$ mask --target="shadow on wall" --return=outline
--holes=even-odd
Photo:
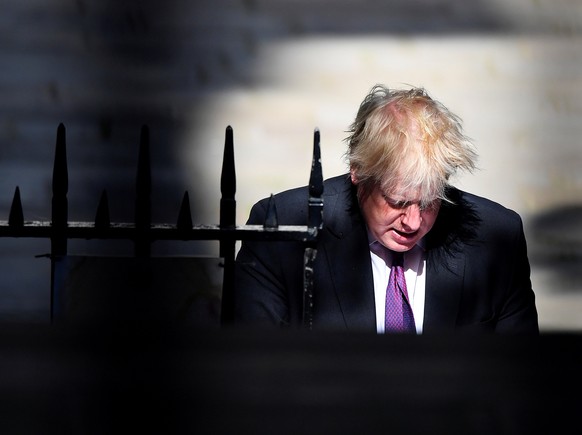
[[[555,287],[548,290],[555,292],[567,292],[582,291],[582,205],[576,204],[557,207],[543,212],[531,218],[528,223],[530,236],[528,243],[530,259],[533,265],[539,266],[547,269],[551,275],[551,282],[555,283]]]

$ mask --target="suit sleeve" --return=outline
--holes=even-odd
[[[518,333],[535,334],[539,333],[538,319],[537,312],[535,305],[535,298],[530,278],[530,267],[527,252],[526,242],[521,219],[519,219],[519,228],[515,237],[515,252],[514,250],[511,278],[507,287],[503,305],[498,320],[496,327],[496,332],[505,333]]]

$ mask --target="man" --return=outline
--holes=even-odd
[[[324,224],[318,244],[314,270],[314,329],[425,333],[466,332],[539,333],[522,222],[518,215],[496,203],[456,189],[449,184],[450,178],[457,170],[474,170],[476,154],[461,129],[460,120],[440,103],[430,98],[423,89],[391,90],[377,84],[362,102],[347,139],[350,173],[324,182]],[[242,324],[292,326],[301,324],[303,279],[303,245],[292,242],[244,242],[237,258],[235,300],[235,321]],[[298,188],[274,196],[280,224],[306,225],[308,188]],[[263,224],[268,202],[264,199],[252,208],[249,224]]]

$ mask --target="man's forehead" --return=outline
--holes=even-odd
[[[426,189],[424,190],[420,187],[407,187],[402,183],[397,183],[394,187],[380,188],[381,194],[394,202],[419,203],[423,203],[431,202],[438,199],[438,193],[430,192]]]
[[[396,200],[402,200],[409,201],[420,200],[423,195],[421,195],[421,189],[418,187],[410,188],[412,187],[406,187],[403,183],[399,182],[393,186],[389,186],[385,188],[380,187],[380,189],[384,195]]]

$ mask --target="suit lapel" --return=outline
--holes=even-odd
[[[366,228],[360,215],[356,208],[352,206],[352,198],[351,183],[348,178],[338,193],[325,199],[324,213],[328,212],[328,217],[324,218],[329,231],[322,240],[322,246],[325,252],[332,282],[342,313],[347,328],[351,330],[370,330],[375,331],[375,306],[373,286],[373,280],[367,240]]]
[[[427,261],[426,292],[425,300],[424,333],[451,331],[455,327],[459,309],[460,300],[463,284],[465,261],[465,254],[459,251],[452,254],[442,247],[428,250]]]
[[[467,259],[465,251],[465,247],[475,243],[477,229],[480,224],[480,218],[475,212],[472,204],[465,199],[462,192],[450,186],[445,193],[449,201],[443,202],[434,226],[427,236],[427,266],[424,331],[429,332],[449,331],[455,328],[460,309],[461,297],[463,289],[466,263]]]
[[[353,231],[342,239],[329,240],[325,247],[335,291],[347,328],[357,330],[375,330],[375,306],[372,273],[367,243],[361,244],[367,240],[357,231]]]

